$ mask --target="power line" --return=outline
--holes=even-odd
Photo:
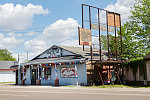
[[[43,27],[31,28],[25,29],[21,31],[17,30],[13,30],[5,31],[5,30],[1,32],[13,32],[11,31],[15,32],[14,31],[18,32],[22,32],[26,30],[31,30],[38,29],[47,28],[45,26],[41,26]],[[68,24],[58,25],[53,25],[55,26],[51,25],[50,27],[53,27],[51,28],[55,27],[60,26],[73,25],[75,23],[66,23]],[[78,23],[82,22],[80,21],[76,22]]]
[[[64,30],[73,29],[77,29],[79,27],[72,27],[72,28],[60,29],[50,29],[45,32],[56,31]],[[29,31],[23,31],[21,32],[15,32],[18,33],[27,33]],[[37,32],[44,32],[42,31],[34,31]]]

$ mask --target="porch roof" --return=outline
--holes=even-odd
[[[25,65],[40,64],[44,64],[51,63],[59,63],[70,62],[74,62],[86,60],[85,58],[77,59],[64,59],[52,58],[54,59],[50,58],[46,58],[48,59],[38,59],[31,61],[30,61],[26,63],[21,63],[22,66]]]

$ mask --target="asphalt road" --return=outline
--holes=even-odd
[[[72,87],[74,88],[66,87],[60,87],[42,86],[20,86],[4,85],[0,85],[0,100],[150,100],[150,89],[144,88],[145,89],[125,88],[98,88],[90,88]]]

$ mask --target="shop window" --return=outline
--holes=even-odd
[[[50,79],[51,77],[51,67],[49,68],[45,68],[44,73],[44,78],[46,79]]]

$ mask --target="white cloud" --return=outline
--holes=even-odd
[[[78,46],[78,40],[74,39],[74,37],[77,37],[78,33],[78,29],[77,27],[79,26],[77,21],[71,18],[66,19],[68,20],[59,20],[49,26],[48,26],[44,29],[43,33],[36,38],[32,40],[26,41],[24,44],[27,50],[30,52],[34,53],[34,55],[36,55],[42,52],[48,48],[52,45],[61,45],[66,46],[64,45],[71,46]]]
[[[7,36],[12,37],[19,37],[24,36],[20,33],[18,33],[18,34],[13,32],[9,32],[7,35]]]
[[[32,19],[34,15],[44,14],[48,14],[48,9],[44,9],[42,6],[38,5],[29,4],[26,6],[25,6],[18,4],[15,6],[15,5],[11,3],[10,4],[6,3],[8,4],[0,5],[0,29],[5,30],[22,30],[28,27],[32,26]]]
[[[16,47],[16,46],[24,41],[25,40],[21,40],[17,39],[13,36],[5,36],[4,34],[0,33],[0,49],[8,48],[6,49],[8,49]]]
[[[0,39],[2,39],[6,36],[5,35],[4,36],[1,32],[0,35]]]
[[[26,41],[24,45],[25,45],[26,49],[30,52],[38,54],[42,52],[43,50],[47,49],[47,45],[48,45],[46,42],[46,40],[44,41],[36,39],[32,40]]]
[[[17,62],[18,60],[18,54],[19,54],[19,61],[20,63],[24,63],[27,59],[27,52],[21,53],[14,53],[16,52],[12,51],[9,50],[12,54],[13,57],[16,58]],[[28,59],[29,61],[32,57],[36,56],[38,56],[33,53],[28,52]]]
[[[81,46],[79,44],[79,40],[73,39],[72,40],[68,40],[64,41],[59,45],[64,46],[72,46],[76,47]]]
[[[136,0],[117,0],[117,1],[114,5],[112,4],[108,5],[105,9],[110,10],[108,11],[113,11],[121,14],[122,23],[126,22],[128,20],[128,16],[132,15],[131,14],[131,12],[130,11],[132,6],[134,5],[135,1]]]
[[[78,24],[79,23],[75,20],[71,18],[66,19],[68,20],[59,20],[49,26],[48,26],[44,29],[43,34],[39,37],[43,40],[49,40],[53,41],[51,40],[63,41],[72,37],[76,35]]]
[[[31,36],[37,34],[37,32],[29,32],[24,35],[26,36]]]

